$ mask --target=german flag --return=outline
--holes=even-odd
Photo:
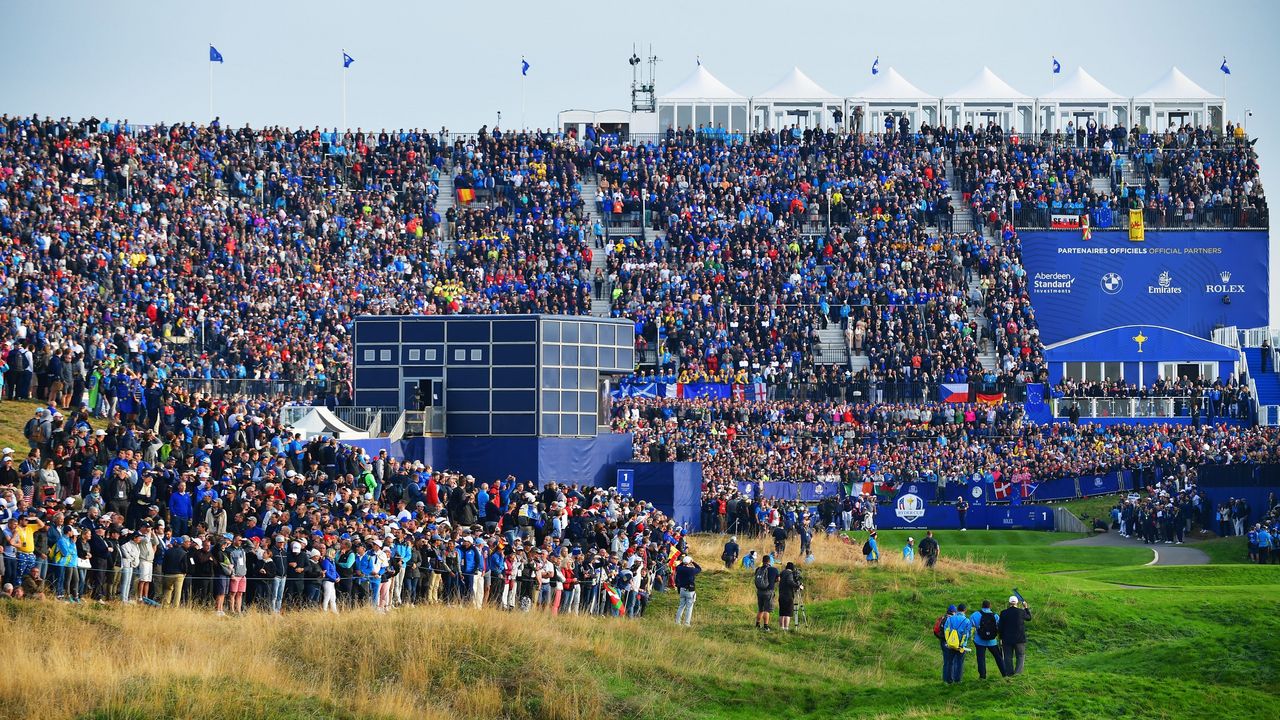
[[[466,188],[457,189],[457,200],[465,205],[475,200],[475,193],[474,189]]]
[[[976,398],[978,402],[988,404],[999,404],[1004,402],[1004,393],[977,393]]]

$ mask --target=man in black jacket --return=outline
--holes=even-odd
[[[164,589],[160,594],[162,605],[180,606],[184,582],[190,567],[190,559],[188,555],[188,549],[191,544],[190,538],[184,536],[180,538],[174,538],[170,546],[164,552],[162,567],[164,578]]]
[[[1004,662],[1002,670],[1007,676],[1021,674],[1023,670],[1026,640],[1025,623],[1031,621],[1031,613],[1025,601],[1021,601],[1017,596],[1009,596],[1009,606],[1001,612],[999,622],[999,634],[1003,648]],[[1016,667],[1013,661],[1016,655]]]
[[[736,536],[732,536],[725,545],[722,554],[722,559],[727,569],[731,569],[735,564],[740,554],[740,548],[737,542]]]
[[[932,531],[927,531],[926,537],[919,543],[918,551],[921,556],[925,558],[926,566],[931,568],[935,565],[938,558],[939,550],[939,546],[937,541],[934,537]]]

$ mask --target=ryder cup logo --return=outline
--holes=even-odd
[[[815,494],[819,496],[823,494],[824,490],[824,485],[821,483],[816,483],[814,487]]]
[[[1219,294],[1234,293],[1241,293],[1245,292],[1245,284],[1230,284],[1230,280],[1233,274],[1229,271],[1222,271],[1218,274],[1221,280],[1221,284],[1214,284],[1210,283],[1205,285],[1205,293]]]
[[[1108,294],[1114,295],[1121,291],[1123,287],[1123,279],[1118,273],[1110,272],[1103,275],[1101,279],[1101,288]]]
[[[921,517],[925,514],[924,503],[920,497],[914,494],[905,494],[897,499],[895,513],[899,517],[909,523],[913,522]]]
[[[1102,487],[1104,483],[1102,478],[1095,478],[1094,481],[1094,485],[1097,489],[1098,488]]]

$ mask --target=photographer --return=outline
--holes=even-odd
[[[792,629],[791,621],[794,616],[795,598],[798,593],[802,592],[804,588],[800,571],[795,566],[793,562],[788,562],[779,576],[778,592],[780,626],[783,631]]]
[[[765,632],[771,632],[769,617],[773,609],[773,604],[775,589],[779,580],[779,572],[773,565],[771,556],[765,554],[761,566],[756,569],[753,575],[753,580],[757,593],[757,608],[756,627],[761,628]]]
[[[702,569],[689,555],[685,553],[675,571],[675,583],[680,597],[676,620],[677,626],[682,624],[686,627],[691,627],[693,611],[696,600],[696,589],[695,585],[696,577]]]
[[[1009,606],[1000,613],[999,626],[1000,641],[1003,648],[1004,661],[1002,670],[1006,676],[1022,674],[1024,665],[1026,638],[1025,623],[1031,621],[1031,613],[1026,602],[1016,595],[1009,596]]]

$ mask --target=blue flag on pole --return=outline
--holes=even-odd
[[[529,70],[531,66],[523,57],[521,63],[521,70],[522,76],[527,76]]]
[[[347,68],[355,61],[352,57],[344,51],[342,52],[343,59],[343,69]]]
[[[1230,75],[1231,73],[1226,60],[1225,56],[1224,57],[1220,69],[1224,74]]]
[[[209,48],[209,61],[212,62],[223,63],[223,56],[214,46],[210,45]]]
[[[877,56],[874,61],[871,67],[871,75],[877,75],[878,71],[879,57]]]
[[[1060,74],[1061,70],[1060,62],[1056,60],[1056,57],[1053,57],[1052,60],[1053,74]]]

